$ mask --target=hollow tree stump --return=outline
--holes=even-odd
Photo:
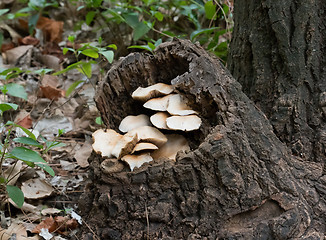
[[[154,161],[130,172],[127,164],[121,173],[106,174],[101,171],[100,164],[104,159],[95,153],[91,157],[90,183],[79,201],[80,211],[84,213],[83,217],[101,239],[206,239],[291,239],[300,237],[314,239],[322,238],[325,228],[325,204],[326,180],[320,163],[304,162],[290,154],[288,150],[273,133],[271,125],[264,115],[241,91],[241,87],[218,60],[210,56],[200,47],[184,40],[175,40],[161,45],[153,55],[134,53],[122,59],[109,71],[105,80],[99,84],[95,100],[107,127],[118,131],[119,122],[127,115],[137,115],[146,112],[142,105],[131,98],[131,93],[139,86],[145,87],[160,82],[175,85],[177,91],[189,99],[191,107],[198,112],[203,122],[200,130],[186,134],[192,150],[188,152],[179,152],[176,161],[164,160]]]

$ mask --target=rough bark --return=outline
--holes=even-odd
[[[253,0],[249,1],[235,0],[234,12],[235,23],[228,64],[231,74],[243,85],[243,90],[269,118],[278,137],[290,147],[293,154],[309,161],[325,162],[326,127],[325,123],[326,105],[326,21],[326,1],[286,0]]]
[[[157,82],[173,83],[178,91],[191,101],[191,107],[198,111],[203,121],[200,130],[185,135],[191,143],[192,150],[185,153],[180,151],[175,162],[164,159],[146,164],[132,173],[126,165],[122,172],[113,174],[105,174],[101,171],[100,164],[103,159],[95,153],[91,158],[90,184],[79,201],[79,207],[87,223],[101,239],[277,239],[322,239],[325,232],[325,209],[326,177],[323,173],[323,164],[316,162],[308,162],[291,155],[289,150],[276,136],[267,118],[241,90],[241,86],[229,73],[217,59],[211,57],[201,48],[187,41],[176,40],[172,42],[161,45],[154,55],[132,54],[123,59],[108,72],[107,79],[98,86],[96,99],[97,105],[108,128],[117,129],[121,119],[129,114],[136,115],[144,112],[142,106],[131,99],[131,93],[139,86],[147,86]]]

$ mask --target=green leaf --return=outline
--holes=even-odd
[[[52,71],[53,71],[53,69],[43,68],[41,69],[37,69],[39,70],[34,71],[35,74],[44,75]]]
[[[6,124],[7,127],[9,125],[17,127],[21,129],[23,130],[21,131],[24,131],[26,135],[35,140],[36,140],[36,138],[34,134],[32,132],[25,128],[11,121],[8,121]]]
[[[218,27],[214,27],[210,28],[200,29],[192,32],[190,36],[190,38],[193,42],[194,40],[197,36],[198,36],[202,34],[209,34],[214,31],[220,28]]]
[[[99,53],[103,55],[109,62],[110,63],[112,63],[114,59],[114,52],[111,50],[107,50],[109,51],[100,51]]]
[[[71,35],[69,37],[68,35],[68,40],[72,43],[74,43],[76,37]]]
[[[56,76],[64,73],[67,72],[72,69],[77,69],[84,63],[81,61],[74,63],[68,66],[64,69],[60,71],[53,73],[52,75]]]
[[[13,141],[24,144],[34,146],[42,149],[43,147],[44,146],[37,141],[32,138],[28,137],[17,137],[19,138],[14,138]]]
[[[47,164],[35,163],[35,165],[36,165],[48,173],[52,176],[56,175],[55,174],[54,170]]]
[[[21,160],[25,162],[42,163],[47,163],[38,153],[30,149],[23,147],[14,147],[10,153],[11,156],[17,159]]]
[[[34,14],[36,15],[32,15],[29,19],[28,23],[29,31],[30,35],[33,35],[33,32],[37,24],[37,22],[39,18],[39,14]]]
[[[150,29],[150,27],[146,24],[142,22],[140,22],[134,29],[134,31],[133,40],[136,41],[146,34]]]
[[[154,44],[150,42],[148,42],[148,46],[153,50],[155,50],[156,46]]]
[[[4,38],[2,32],[0,30],[0,46],[1,48]]]
[[[5,14],[6,13],[10,11],[10,9],[0,9],[0,16]]]
[[[75,90],[78,85],[84,82],[84,80],[81,80],[77,81],[70,85],[69,87],[66,91],[66,97],[70,97],[68,96]]]
[[[96,50],[92,49],[86,49],[82,51],[81,50],[81,54],[86,55],[84,56],[88,56],[94,58],[98,58],[99,56],[98,52]]]
[[[103,123],[102,119],[100,118],[102,117],[96,117],[95,121],[98,125],[102,125]]]
[[[147,50],[151,52],[152,52],[152,49],[147,45],[132,45],[134,46],[129,46],[128,49],[140,49]]]
[[[111,44],[106,47],[108,48],[114,48],[112,49],[117,50],[117,46],[115,44]]]
[[[12,109],[16,110],[18,109],[18,105],[17,104],[9,103],[1,103],[0,106],[0,110],[2,113],[8,110]]]
[[[21,98],[27,100],[28,95],[23,86],[15,83],[8,83],[10,84],[6,84],[7,91],[8,91],[7,93],[12,96]]]
[[[92,74],[92,63],[90,62],[85,62],[78,68],[77,69],[78,71],[85,75],[89,78],[91,78]]]
[[[157,18],[157,20],[161,22],[161,20],[162,22],[164,17],[163,14],[161,12],[157,12],[153,15]]]
[[[15,204],[20,208],[23,206],[24,200],[24,195],[22,191],[16,186],[8,185],[6,185],[6,190],[10,199],[12,199]]]
[[[214,21],[215,20],[217,16],[216,15],[216,5],[212,2],[214,1],[208,1],[207,3],[206,1],[204,8],[205,6],[205,10],[206,18],[209,19],[213,19],[214,17]]]
[[[90,24],[93,20],[96,14],[96,12],[94,11],[89,11],[86,16],[86,23],[89,27]]]
[[[67,48],[63,48],[62,52],[63,50],[63,55],[64,55],[70,50]]]

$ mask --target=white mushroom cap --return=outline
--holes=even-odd
[[[183,151],[190,150],[189,144],[184,136],[176,134],[168,134],[166,136],[168,140],[162,147],[155,151],[151,153],[151,156],[155,159],[164,158],[168,158],[174,160],[175,160],[178,151]]]
[[[197,115],[189,115],[187,116],[176,116],[168,117],[166,120],[166,121],[168,128],[174,130],[191,131],[199,129],[200,126],[202,121],[201,120]]]
[[[155,145],[151,143],[141,142],[139,143],[137,143],[131,153],[133,154],[133,153],[142,151],[147,150],[155,150],[159,148]]]
[[[171,116],[171,115],[166,112],[159,112],[155,114],[150,117],[150,120],[152,124],[156,127],[160,129],[169,129],[166,123],[166,119]]]
[[[180,94],[174,94],[170,96],[168,102],[167,111],[172,115],[186,115],[197,114],[197,112],[191,109],[185,102],[185,101]]]
[[[124,118],[121,122],[119,126],[119,130],[124,133],[125,133],[136,128],[143,126],[151,126],[151,124],[147,115],[141,114],[140,115],[134,116],[131,115]]]
[[[127,162],[130,167],[130,168],[132,172],[135,167],[139,167],[145,163],[148,162],[152,161],[153,159],[148,152],[143,154],[137,155],[125,155],[120,159],[126,162]]]
[[[132,93],[132,98],[136,100],[145,101],[149,100],[148,99],[169,94],[174,90],[173,87],[173,86],[166,84],[162,83],[158,83],[151,86],[145,88],[139,87]]]
[[[173,95],[169,95],[159,98],[153,98],[147,101],[143,106],[146,108],[157,111],[165,111],[167,110],[169,98],[175,94],[171,94]]]
[[[150,142],[154,144],[159,147],[165,143],[166,141],[167,143],[167,139],[163,133],[162,133],[157,129],[153,127],[147,126],[143,126],[132,130],[127,134],[137,134],[139,141],[148,142]]]
[[[128,133],[124,135],[123,135],[119,141],[117,142],[112,151],[112,155],[119,159],[120,158],[125,155],[129,154],[132,151],[139,140],[137,133]]]
[[[112,151],[117,142],[121,139],[122,135],[121,135],[113,130],[112,129],[108,129],[104,131],[103,129],[99,129],[93,133],[92,136],[94,142],[92,145],[94,151],[102,155],[102,157],[112,157]]]

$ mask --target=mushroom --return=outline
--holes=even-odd
[[[168,128],[174,130],[191,131],[199,129],[200,126],[202,121],[201,120],[197,115],[190,115],[186,116],[172,116],[167,118],[166,121]]]
[[[173,86],[166,84],[162,83],[158,83],[151,86],[145,88],[139,87],[132,93],[132,98],[136,100],[145,101],[149,100],[148,99],[160,96],[168,95],[168,94],[172,93],[173,89]]]
[[[137,143],[131,153],[132,154],[136,152],[138,152],[146,150],[155,150],[159,148],[155,145],[151,143],[143,142],[139,142],[141,143]]]
[[[151,126],[151,124],[147,115],[141,114],[140,115],[134,116],[131,115],[124,118],[121,122],[119,126],[119,130],[124,133],[125,133],[136,128],[143,126]]]
[[[166,112],[159,112],[155,114],[150,117],[150,120],[153,125],[158,128],[163,129],[169,129],[166,123],[166,119],[171,116],[171,115]]]
[[[190,150],[190,148],[186,139],[184,136],[176,134],[168,134],[166,136],[168,140],[163,146],[151,153],[151,156],[155,159],[164,158],[168,158],[174,160],[175,160],[178,151],[183,150],[183,151]]]
[[[142,153],[144,154],[136,155],[125,155],[120,159],[126,162],[127,162],[130,167],[130,168],[132,172],[135,167],[139,167],[145,163],[148,162],[152,161],[153,159],[150,155],[149,153]]]
[[[188,106],[187,106],[182,97],[180,94],[174,94],[170,96],[169,97],[167,111],[172,115],[186,115],[197,114],[197,112],[193,110]]]
[[[169,98],[175,94],[171,94],[173,95],[169,95],[159,98],[153,98],[144,103],[143,107],[144,106],[146,108],[157,111],[165,111],[167,110]]]
[[[121,135],[113,130],[112,129],[108,129],[104,131],[103,129],[99,129],[93,133],[92,136],[94,142],[92,146],[95,152],[102,155],[102,157],[112,157],[112,151],[117,142],[121,139],[122,135]]]
[[[138,128],[136,128],[127,133],[130,134],[137,134],[139,141],[145,142],[149,142],[154,144],[159,147],[165,143],[167,142],[167,138],[165,137],[163,133],[162,133],[157,129],[153,127],[147,126],[143,126]]]
[[[101,170],[105,173],[107,174],[121,172],[123,170],[124,166],[121,162],[114,158],[109,158],[111,159],[105,159],[105,160],[101,162]]]
[[[129,132],[121,137],[121,139],[117,142],[112,151],[112,155],[119,159],[123,156],[128,154],[132,151],[139,140],[137,133],[131,133]]]

